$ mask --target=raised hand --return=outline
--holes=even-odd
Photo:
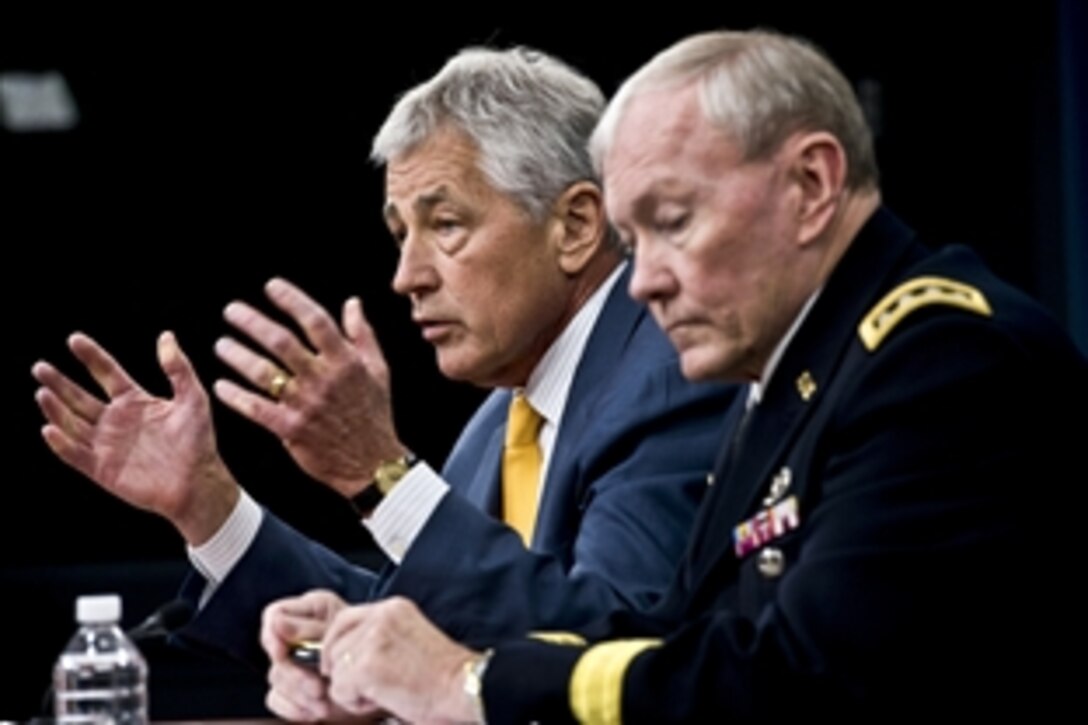
[[[404,455],[408,450],[399,442],[393,425],[388,367],[357,297],[346,302],[343,313],[343,332],[323,308],[295,286],[282,279],[273,279],[265,286],[269,299],[296,322],[305,335],[305,343],[287,328],[242,302],[232,302],[225,310],[225,319],[264,349],[261,354],[226,336],[216,343],[216,354],[264,395],[227,380],[216,381],[214,392],[223,403],[277,436],[303,471],[347,497],[367,487],[380,463]]]
[[[217,451],[208,397],[172,333],[162,333],[157,344],[158,360],[173,389],[172,398],[154,397],[137,384],[106,350],[85,334],[75,333],[68,339],[68,346],[105,393],[105,401],[89,392],[46,362],[36,362],[31,371],[41,386],[34,396],[48,423],[41,429],[44,440],[58,457],[114,495],[136,507],[159,514],[172,522],[190,544],[198,545],[212,535],[226,519],[238,499],[239,488]]]

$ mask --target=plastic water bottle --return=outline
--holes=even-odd
[[[79,628],[57,660],[53,674],[55,714],[58,723],[75,725],[79,724],[111,722],[120,725],[147,724],[147,667],[145,659],[119,626],[121,614],[121,601],[118,595],[78,596],[76,603],[76,618]]]

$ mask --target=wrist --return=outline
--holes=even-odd
[[[395,457],[383,460],[376,469],[371,480],[361,491],[349,497],[349,501],[358,515],[365,517],[370,515],[400,481],[420,460],[408,449],[402,449],[402,452]]]
[[[471,722],[486,723],[483,695],[483,683],[486,672],[493,655],[493,649],[488,649],[481,653],[474,653],[464,664],[462,670],[462,692],[468,708],[467,714],[471,714]]]
[[[187,506],[170,518],[175,527],[190,546],[196,547],[206,542],[222,527],[236,507],[241,496],[241,487],[224,466],[207,473],[203,484],[191,487],[192,495]]]

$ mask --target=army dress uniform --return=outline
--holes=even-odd
[[[1073,648],[1082,642],[1081,603],[1072,593],[1076,558],[1073,536],[1083,509],[1083,425],[1067,425],[1088,411],[1088,364],[1041,306],[994,277],[971,251],[959,246],[931,252],[891,212],[880,208],[861,230],[820,293],[742,428],[744,441],[725,446],[677,578],[663,602],[650,615],[619,614],[577,636],[545,635],[496,646],[482,683],[487,722],[700,722],[879,721],[1026,714],[1037,720],[1074,690],[1068,669],[1046,653],[1057,641]]]

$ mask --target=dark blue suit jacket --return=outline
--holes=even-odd
[[[724,453],[674,585],[650,614],[619,613],[586,630],[591,639],[661,638],[626,665],[611,657],[612,674],[599,672],[597,698],[620,707],[624,723],[708,722],[983,721],[1024,718],[1041,722],[1063,713],[1060,700],[1080,692],[1077,670],[1051,651],[1057,642],[1074,652],[1083,638],[1083,602],[1073,574],[1080,547],[1079,515],[1084,511],[1083,425],[1071,424],[1088,410],[1088,365],[1041,306],[992,276],[973,253],[959,246],[931,253],[890,213],[881,209],[867,225],[838,265],[786,352],[745,427],[744,443]],[[524,641],[498,647],[484,684],[488,723],[571,721],[571,676],[585,649]],[[788,471],[788,485],[777,500],[796,497],[797,519],[761,541],[737,534],[739,525],[753,520]],[[880,302],[898,284],[934,277],[933,288],[969,285],[988,299],[990,314],[964,310],[957,292],[889,322],[926,296],[921,290]],[[892,329],[875,349],[863,345],[858,323],[879,308],[878,323]]]
[[[531,550],[525,548],[517,534],[498,520],[501,456],[509,391],[495,391],[474,415],[451,453],[443,473],[451,488],[400,564],[378,574],[359,568],[296,532],[268,512],[254,543],[182,637],[259,663],[262,658],[257,639],[261,609],[272,600],[318,587],[333,589],[349,600],[360,601],[397,594],[412,598],[435,623],[459,639],[478,644],[536,629],[577,627],[615,608],[645,608],[654,603],[670,581],[686,543],[736,388],[712,384],[693,384],[683,380],[675,351],[644,308],[626,295],[629,271],[621,276],[605,303],[577,369],[552,454]],[[204,586],[200,577],[191,577],[185,588],[191,598]]]

